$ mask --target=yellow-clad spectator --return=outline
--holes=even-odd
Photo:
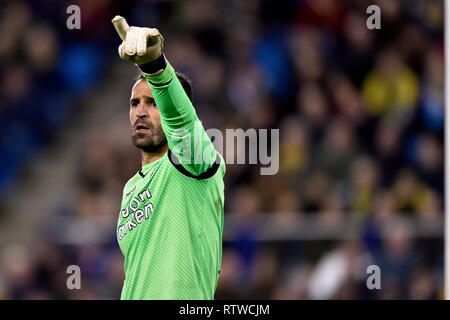
[[[373,71],[368,74],[363,84],[363,98],[370,112],[375,115],[381,115],[393,112],[396,113],[410,110],[416,107],[416,103],[418,98],[418,80],[414,72],[406,66],[396,52],[388,50],[381,54]]]

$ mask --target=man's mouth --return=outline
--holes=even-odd
[[[145,132],[149,130],[149,127],[143,124],[139,124],[135,126],[135,131],[139,133],[140,132]]]

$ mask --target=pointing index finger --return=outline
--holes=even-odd
[[[129,26],[127,22],[126,23],[126,19],[118,15],[112,19],[112,22],[117,32],[122,40],[125,41],[126,35],[126,33],[129,28]]]

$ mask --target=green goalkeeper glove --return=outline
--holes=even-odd
[[[122,44],[118,47],[119,56],[123,59],[138,64],[144,72],[146,72],[142,66],[143,65],[151,65],[151,62],[155,62],[159,58],[164,60],[162,53],[164,40],[158,29],[154,28],[138,27],[131,26],[130,28],[124,17],[117,16],[112,19],[112,22],[117,32],[122,40]]]

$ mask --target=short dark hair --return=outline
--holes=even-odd
[[[192,83],[188,76],[185,74],[180,72],[176,72],[176,75],[182,86],[187,95],[191,102],[193,102],[193,96]],[[137,75],[136,80],[137,81],[144,79],[145,79],[140,70],[139,70]]]

